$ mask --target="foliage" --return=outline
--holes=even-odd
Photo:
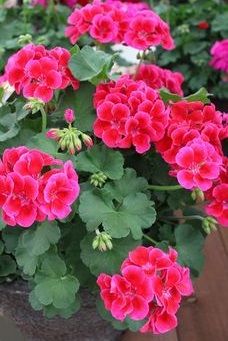
[[[209,66],[210,56],[210,49],[215,41],[225,39],[228,33],[227,25],[228,15],[228,6],[225,1],[203,0],[189,0],[177,5],[176,1],[171,1],[167,4],[162,2],[155,1],[155,10],[166,20],[168,18],[176,45],[176,48],[172,51],[165,52],[159,49],[157,57],[157,63],[163,67],[182,72],[185,78],[184,89],[187,96],[201,87],[206,87],[210,93],[217,97],[223,98],[227,98],[227,82],[222,82],[220,73]],[[198,24],[203,21],[207,22],[209,26],[208,29],[199,29]]]

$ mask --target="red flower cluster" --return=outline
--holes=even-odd
[[[43,45],[37,45],[29,44],[10,57],[5,68],[4,80],[8,81],[11,86],[13,86],[18,94],[22,91],[24,98],[36,98],[46,102],[50,101],[54,94],[54,90],[63,89],[70,85],[76,90],[79,86],[79,82],[74,78],[69,69],[68,65],[70,58],[70,54],[68,50],[58,47],[48,50]]]
[[[205,105],[201,102],[193,102],[181,101],[170,105],[170,113],[168,126],[163,139],[156,144],[156,148],[161,154],[165,161],[171,165],[171,169],[170,174],[176,176],[181,186],[187,189],[193,189],[198,188],[205,192],[206,190],[206,195],[212,202],[206,209],[208,213],[216,217],[220,223],[225,225],[227,222],[227,211],[228,195],[227,186],[228,182],[227,175],[227,161],[223,154],[221,140],[228,137],[228,130],[227,123],[222,113],[216,110],[213,104]]]
[[[190,276],[189,269],[181,266],[177,263],[177,254],[174,249],[170,249],[168,254],[157,248],[141,246],[129,253],[129,257],[124,261],[121,267],[121,275],[116,274],[112,276],[105,274],[100,274],[98,278],[97,283],[101,290],[100,294],[106,309],[110,311],[113,317],[122,322],[127,316],[134,320],[142,320],[147,318],[145,325],[141,328],[141,332],[152,332],[155,334],[164,333],[176,327],[177,324],[176,313],[179,308],[182,296],[188,296],[192,294],[193,290]]]
[[[168,121],[168,113],[163,102],[159,97],[156,91],[151,88],[141,81],[135,81],[126,76],[121,76],[116,82],[112,81],[108,83],[98,85],[94,98],[94,105],[97,110],[97,118],[94,124],[94,132],[97,137],[101,138],[108,147],[115,148],[129,148],[133,145],[138,153],[143,153],[149,150],[152,142],[158,141],[163,138]]]
[[[182,84],[184,80],[184,76],[179,72],[172,72],[171,70],[165,69],[153,64],[141,64],[137,72],[135,79],[138,80],[142,80],[149,86],[154,89],[160,89],[164,87],[168,89],[170,92],[175,93],[181,96],[183,95],[182,86]]]
[[[60,161],[45,153],[35,149],[29,149],[26,147],[18,147],[16,148],[6,149],[3,154],[2,161],[0,158],[0,207],[2,211],[2,217],[5,223],[11,226],[18,225],[24,227],[30,227],[36,221],[53,220],[58,218],[62,219],[69,215],[71,211],[71,204],[77,199],[80,189],[78,183],[78,177],[70,160],[64,164]],[[58,165],[58,168],[53,168],[54,165]]]
[[[151,10],[148,9],[148,6],[142,3],[135,4],[129,3],[123,3],[119,1],[109,0],[104,2],[96,0],[91,3],[79,9],[75,9],[68,19],[68,26],[65,32],[67,37],[69,37],[72,44],[75,44],[82,35],[86,33],[89,33],[91,37],[101,43],[124,43],[135,48],[144,50],[152,46],[161,44],[166,49],[170,49],[174,48],[174,43],[170,33],[169,26],[155,13]]]

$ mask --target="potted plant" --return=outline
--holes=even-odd
[[[24,34],[19,40],[22,47],[10,55],[4,66],[4,73],[1,78],[0,137],[0,191],[1,227],[0,252],[1,308],[12,317],[26,334],[44,340],[61,336],[71,341],[72,336],[100,340],[101,333],[110,341],[124,329],[159,334],[165,333],[177,326],[176,316],[182,298],[193,294],[192,279],[200,274],[203,266],[203,248],[205,237],[216,229],[217,223],[227,227],[227,158],[223,155],[222,142],[227,136],[226,117],[211,104],[207,91],[203,88],[191,95],[185,96],[182,87],[183,77],[180,73],[144,63],[154,59],[154,46],[161,45],[165,50],[175,47],[168,25],[147,5],[111,1],[95,2],[74,9],[66,21],[65,34],[69,41],[64,47],[59,44],[46,46],[32,42],[33,37]],[[139,64],[130,66],[113,48],[120,43],[135,49]],[[97,312],[117,330],[117,334],[111,332],[106,322],[102,324]],[[33,327],[37,320],[45,329]],[[30,313],[27,301],[37,313]],[[23,311],[25,318],[17,313]],[[72,48],[66,48],[71,41]]]

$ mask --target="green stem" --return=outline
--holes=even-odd
[[[178,217],[170,216],[162,217],[159,219],[164,219],[168,220],[166,219],[173,220],[190,220],[194,219],[203,221],[204,219],[205,218],[199,215],[193,215],[191,216],[184,216]]]
[[[40,110],[42,117],[42,132],[45,132],[47,125],[47,115],[44,109],[44,107],[41,107]]]
[[[149,184],[148,189],[159,191],[173,191],[178,190],[183,188],[179,185],[165,186],[154,185],[150,185]]]
[[[143,234],[143,237],[149,241],[153,244],[156,245],[157,243],[157,241],[156,241],[152,238],[145,234]]]

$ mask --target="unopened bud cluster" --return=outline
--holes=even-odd
[[[217,224],[218,224],[217,220],[212,217],[208,216],[203,219],[202,226],[204,230],[207,234],[211,234],[210,233],[217,230]]]
[[[61,150],[67,150],[70,154],[74,155],[76,151],[81,151],[83,142],[88,148],[93,146],[93,142],[90,136],[82,132],[76,128],[72,126],[73,121],[74,123],[75,118],[74,111],[71,109],[67,109],[64,114],[64,118],[67,123],[68,123],[68,128],[58,129],[60,128],[53,128],[48,131],[46,135],[48,138],[56,140]]]
[[[197,202],[195,203],[200,203],[204,202],[205,198],[203,191],[197,188],[193,190],[191,194],[192,199],[195,201]]]
[[[96,230],[96,236],[93,241],[92,246],[94,250],[97,249],[102,252],[104,252],[112,249],[113,247],[112,240],[111,242],[112,238],[108,233],[104,232],[100,232],[99,230]]]
[[[20,35],[18,38],[18,44],[22,46],[24,46],[32,42],[32,36],[30,34],[26,34],[24,35]]]
[[[90,183],[96,187],[102,187],[106,181],[107,180],[107,176],[102,172],[98,172],[96,173],[91,176]]]
[[[30,98],[28,102],[25,104],[23,108],[28,111],[31,111],[33,115],[34,114],[39,111],[43,108],[44,108],[45,104],[42,100],[37,99],[33,98]]]

